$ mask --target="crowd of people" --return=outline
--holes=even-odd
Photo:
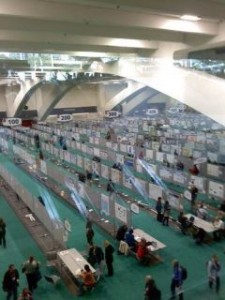
[[[20,281],[20,273],[19,271],[14,264],[10,264],[8,268],[3,277],[2,286],[3,290],[6,294],[6,300],[11,300],[9,299],[18,300],[33,300],[33,294],[34,290],[38,287],[38,283],[42,277],[40,270],[40,262],[37,261],[34,257],[35,256],[31,256],[22,264],[21,269],[21,273],[24,273],[26,277],[27,282],[27,286],[22,289],[21,293],[19,293]]]

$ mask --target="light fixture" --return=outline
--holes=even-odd
[[[197,16],[193,15],[182,15],[180,18],[180,19],[188,21],[199,21],[201,18]]]

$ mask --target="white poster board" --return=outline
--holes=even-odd
[[[123,206],[117,203],[115,203],[115,217],[119,220],[126,224],[127,224],[127,211],[126,207]]]
[[[213,196],[215,196],[219,198],[224,198],[224,184],[211,181],[209,181],[209,194]]]
[[[104,215],[109,216],[110,214],[109,198],[110,197],[104,194],[101,194],[101,215]]]
[[[149,197],[152,199],[156,200],[159,198],[157,197],[162,197],[162,187],[156,185],[151,183],[149,183]]]

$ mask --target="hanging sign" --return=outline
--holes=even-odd
[[[72,120],[72,115],[70,114],[60,114],[62,115],[58,115],[57,121],[60,122],[67,122]]]
[[[6,118],[2,120],[3,127],[4,126],[18,126],[22,124],[22,119],[20,118]]]

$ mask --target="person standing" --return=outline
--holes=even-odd
[[[164,206],[163,216],[162,225],[164,225],[168,226],[169,221],[170,209],[171,211],[170,205],[168,200],[166,200]]]
[[[174,259],[173,264],[172,280],[171,283],[171,295],[172,293],[171,299],[175,299],[176,295],[179,295],[179,300],[183,300],[183,292],[182,288],[183,280],[183,272],[181,267],[178,261]]]
[[[4,248],[6,248],[6,238],[5,240],[6,232],[6,225],[3,219],[1,217],[0,220],[0,245],[3,245]]]
[[[161,300],[161,291],[157,288],[154,279],[150,276],[152,275],[147,275],[145,278],[145,291],[144,296],[145,294],[145,300]]]
[[[90,226],[86,228],[86,236],[88,244],[91,245],[93,244],[94,232],[93,228],[91,227],[93,226]]]
[[[212,289],[215,283],[216,293],[219,293],[220,287],[220,272],[221,266],[218,257],[215,255],[213,255],[211,259],[208,261],[207,266],[208,276],[208,280],[209,288]]]
[[[106,240],[104,241],[105,253],[105,260],[108,271],[108,276],[112,276],[114,274],[113,263],[113,257],[114,247],[109,243],[110,242]]]
[[[190,187],[191,199],[191,208],[192,212],[195,212],[196,201],[198,194],[198,188],[195,186],[194,182],[192,182]]]
[[[156,203],[156,207],[155,207],[157,214],[157,221],[162,222],[163,215],[162,214],[162,198],[160,197],[159,196]]]
[[[3,290],[7,293],[6,300],[10,300],[12,296],[13,298],[13,300],[17,300],[18,294],[19,278],[19,274],[14,264],[11,264],[5,274],[3,280]]]
[[[40,279],[39,275],[40,273],[39,269],[40,265],[40,263],[32,256],[30,256],[28,260],[24,262],[23,267],[22,265],[22,270],[25,274],[27,279],[28,287],[29,291],[32,292],[33,292],[34,289],[37,288],[37,283]]]

